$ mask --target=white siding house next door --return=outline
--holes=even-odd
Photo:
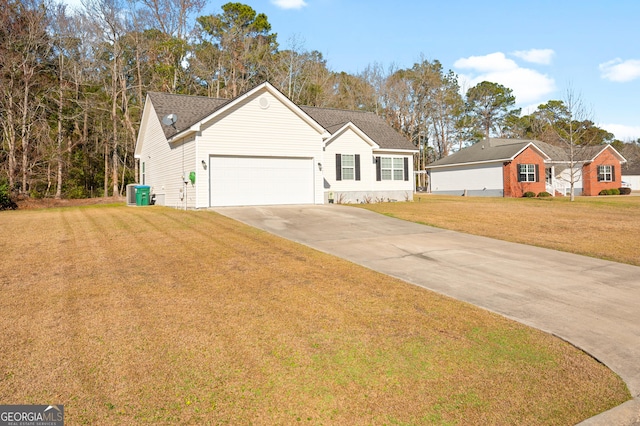
[[[210,206],[272,205],[281,204],[314,204],[314,175],[313,158],[273,157],[214,156],[213,156],[210,159]]]

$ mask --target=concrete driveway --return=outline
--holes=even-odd
[[[487,309],[536,328],[546,331],[572,343],[602,362],[623,378],[635,399],[601,415],[588,420],[585,424],[628,425],[640,422],[640,288],[640,267],[631,266],[577,255],[443,230],[387,217],[362,209],[337,205],[309,206],[228,207],[213,209],[221,214],[269,232],[420,286]]]

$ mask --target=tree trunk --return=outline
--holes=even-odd
[[[112,169],[113,191],[112,195],[115,197],[119,195],[118,166],[118,119],[117,115],[118,87],[118,63],[117,56],[116,54],[113,60],[112,75],[112,106],[111,110],[112,126]]]
[[[103,197],[107,198],[108,196],[108,189],[109,163],[108,148],[108,144],[105,143],[104,148],[104,192]]]
[[[28,107],[29,85],[25,77],[25,85],[23,93],[22,109],[23,107],[22,116],[21,130],[22,152],[21,177],[22,175],[21,191],[23,194],[27,194],[28,159],[29,137],[28,131],[29,125],[27,124],[28,114]]]
[[[8,145],[8,177],[10,190],[13,190],[15,187],[17,163],[17,158],[16,147],[17,143],[15,129],[13,95],[9,91],[13,84],[13,80],[12,78],[10,86],[7,90],[7,101],[8,103],[6,111],[5,131],[6,138]]]
[[[54,198],[59,200],[61,196],[63,164],[63,145],[62,141],[63,137],[62,126],[63,104],[63,87],[62,70],[64,63],[63,55],[59,55],[60,60],[59,90],[58,108],[57,131],[57,168],[56,191]]]

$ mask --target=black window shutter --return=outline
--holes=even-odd
[[[598,166],[597,169],[597,180],[599,183],[602,179],[601,178],[603,170],[602,171],[602,166]]]
[[[341,181],[341,154],[336,154],[336,179],[337,181]]]
[[[611,172],[612,176],[611,180],[614,182],[616,181],[615,170],[615,166],[612,165],[611,168]]]
[[[536,174],[535,178],[535,182],[540,182],[539,173],[539,166],[537,163],[535,166],[535,174]]]
[[[404,181],[409,181],[409,171],[408,169],[409,165],[409,161],[408,157],[404,157]]]
[[[359,154],[355,154],[355,179],[356,181],[360,181],[361,180],[360,167],[360,156]]]
[[[517,164],[517,182],[521,182],[522,181],[521,176],[522,178],[522,171],[521,164]]]
[[[380,157],[375,157],[376,161],[376,179],[377,181],[381,181],[381,161]]]

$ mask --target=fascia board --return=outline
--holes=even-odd
[[[532,142],[530,142],[513,156],[511,159],[512,160],[514,159],[529,147],[530,147],[534,148],[537,152],[541,154],[545,160],[550,160],[551,158],[543,151]]]
[[[627,161],[611,144],[607,145],[593,157],[590,161],[592,162],[606,150],[611,149],[616,157],[619,159],[620,163],[626,163]]]
[[[141,121],[140,128],[136,142],[136,146],[134,152],[134,158],[141,158],[142,142],[146,133],[146,129],[149,123],[149,118],[151,114],[151,109],[155,115],[155,107],[154,109],[152,103],[150,100],[149,95],[146,96],[145,104]]]
[[[353,132],[370,146],[373,150],[379,149],[379,145],[374,141],[354,124],[352,122],[348,122],[342,127],[334,133],[331,137],[326,140],[326,145],[329,145],[337,139],[349,129],[353,131]]]
[[[424,169],[428,169],[447,168],[456,167],[472,165],[489,164],[495,163],[497,164],[507,162],[514,160],[511,158],[506,158],[504,159],[499,159],[480,161],[474,162],[456,163],[443,165],[431,166],[427,165]]]
[[[374,153],[391,153],[410,154],[414,154],[419,152],[419,150],[394,149],[392,148],[379,148],[374,151]]]

